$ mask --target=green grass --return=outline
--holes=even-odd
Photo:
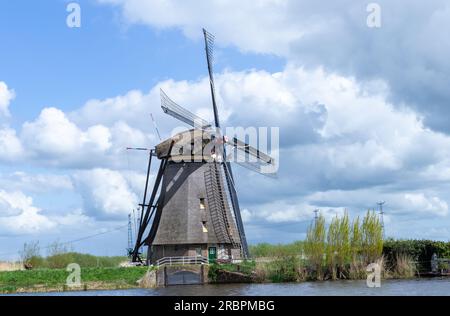
[[[305,277],[302,273],[302,261],[296,256],[287,257],[279,258],[272,262],[264,264],[260,267],[265,270],[265,274],[267,279],[274,283],[291,282],[296,282],[304,279]]]
[[[254,270],[255,272],[256,264],[254,261],[244,261],[244,262],[237,264],[216,264],[218,263],[213,264],[209,267],[208,276],[211,281],[215,281],[217,278],[217,271],[222,270],[230,272],[237,272],[242,273],[246,275],[250,276]]]
[[[63,269],[36,269],[38,270],[0,272],[0,293],[9,293],[14,292],[21,288],[29,289],[27,288],[45,287],[49,288],[56,287],[64,287],[66,280],[70,273]],[[81,268],[81,283],[84,284],[91,282],[99,282],[112,285],[116,284],[132,286],[136,286],[136,281],[142,277],[147,272],[147,267],[135,267],[131,268]]]
[[[282,244],[274,245],[267,243],[263,243],[255,245],[251,245],[249,248],[251,256],[255,258],[268,257],[282,257],[287,256],[298,255],[303,251],[304,241],[298,241],[293,243],[287,244]]]

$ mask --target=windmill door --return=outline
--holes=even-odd
[[[217,258],[217,248],[215,247],[209,247],[208,254],[208,258],[210,263],[212,263],[216,262]]]

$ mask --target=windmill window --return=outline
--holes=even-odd
[[[202,210],[206,209],[205,199],[204,198],[200,198],[200,209]]]
[[[203,233],[208,233],[208,230],[206,226],[206,221],[203,221],[202,223],[202,227]]]

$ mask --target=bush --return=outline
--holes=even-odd
[[[22,250],[19,252],[21,259],[21,261],[25,264],[34,266],[41,263],[42,259],[40,255],[40,249],[39,242],[37,241],[35,242],[25,243]]]
[[[401,254],[396,256],[396,259],[394,271],[394,277],[397,278],[411,278],[415,276],[416,270],[416,265],[414,261],[410,255],[405,254]]]
[[[411,259],[417,263],[419,271],[431,271],[431,257],[435,252],[439,258],[450,258],[450,242],[435,241],[427,240],[397,240],[389,239],[384,242],[383,253],[387,260],[389,265],[393,266],[396,262],[396,258],[406,254],[411,257]]]
[[[286,257],[280,258],[266,265],[267,271],[267,275],[270,280],[275,283],[286,282],[294,282],[298,281],[303,278],[301,266],[300,261],[297,256]]]

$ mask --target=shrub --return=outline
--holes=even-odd
[[[431,257],[435,252],[439,258],[450,258],[450,242],[435,241],[427,240],[397,240],[389,239],[384,242],[383,253],[385,255],[388,262],[391,266],[395,265],[397,257],[406,254],[412,258],[410,259],[417,263],[417,267],[419,271],[431,271]]]
[[[36,265],[41,263],[42,259],[40,255],[40,248],[39,243],[40,242],[36,241],[35,242],[25,243],[22,250],[19,252],[21,260],[24,264],[32,265],[33,267]]]
[[[275,283],[284,282],[294,282],[298,281],[303,278],[301,266],[300,261],[297,256],[290,256],[288,257],[283,257],[276,260],[266,265],[267,271],[267,275],[270,280]]]
[[[399,278],[410,278],[415,276],[416,272],[416,265],[414,261],[410,255],[404,254],[400,254],[402,255],[397,255],[396,258],[395,267],[393,273],[394,273],[394,277]]]

